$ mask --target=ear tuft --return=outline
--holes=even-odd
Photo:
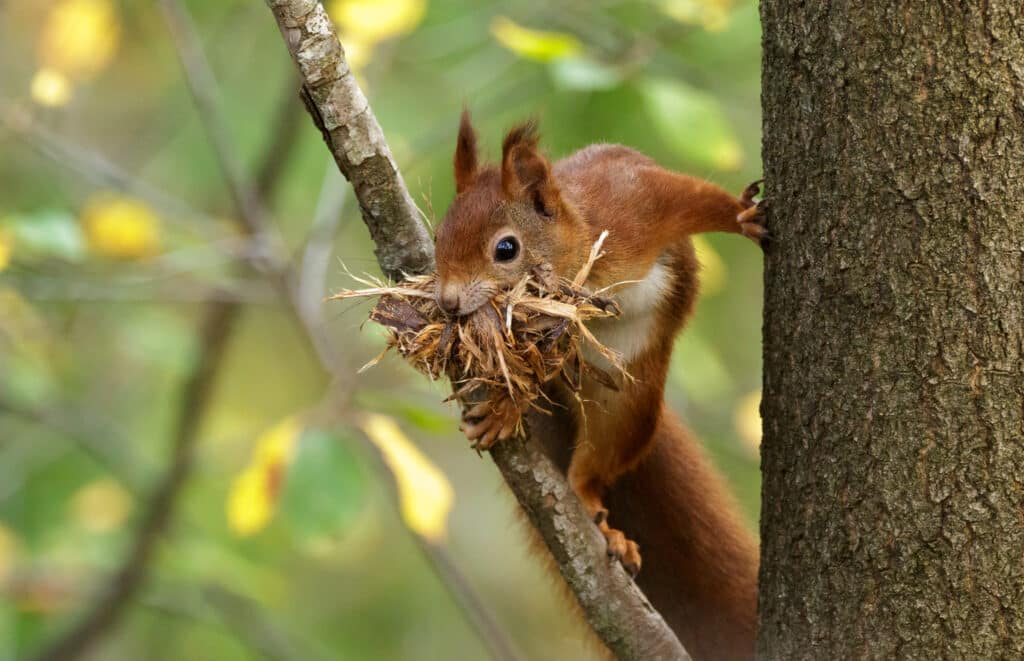
[[[547,216],[552,215],[558,192],[547,160],[537,148],[539,137],[536,120],[529,120],[513,128],[506,136],[503,142],[502,175],[502,187],[507,197],[514,199],[527,196],[540,214]]]
[[[464,109],[461,116],[456,149],[454,157],[454,170],[456,189],[456,193],[461,193],[472,185],[476,179],[478,170],[477,139],[476,133],[471,123],[469,111]]]
[[[506,136],[502,143],[503,162],[513,148],[522,145],[531,149],[535,149],[539,141],[538,122],[532,118],[512,128]]]

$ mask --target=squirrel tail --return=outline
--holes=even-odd
[[[645,561],[636,582],[695,659],[753,659],[755,646],[758,557],[756,540],[739,519],[738,507],[692,435],[671,413],[665,410],[656,432],[652,450],[636,469],[620,478],[607,494],[605,502],[626,533],[639,544]]]
[[[644,565],[635,580],[694,659],[732,660],[753,659],[755,645],[758,560],[757,542],[741,520],[736,505],[723,480],[705,456],[702,448],[671,411],[663,409],[649,453],[633,470],[620,477],[606,493],[604,501],[625,534],[640,545]],[[536,438],[546,441],[546,452],[565,471],[573,450],[560,439],[573,438],[566,416],[530,415],[530,424]]]

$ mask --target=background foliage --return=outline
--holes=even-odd
[[[354,402],[338,422],[317,408],[327,383],[301,334],[260,277],[233,264],[251,246],[235,227],[230,196],[186,87],[160,10],[151,3],[105,0],[4,3],[0,13],[0,365],[0,659],[13,659],[36,649],[70,622],[118,564],[150,488],[165,465],[182,383],[196,353],[198,304],[211,296],[242,300],[245,309],[219,377],[178,516],[141,598],[95,658],[203,659],[294,658],[418,659],[481,658],[485,651],[411,537],[444,546],[528,658],[583,658],[587,655],[548,579],[528,554],[513,508],[492,465],[466,449],[441,385],[427,383],[393,358],[360,375],[355,371],[383,346],[377,330],[362,326],[367,307],[340,303],[325,308],[331,339],[349,370]],[[755,2],[720,0],[484,3],[422,0],[336,1],[327,5],[417,202],[436,225],[452,194],[450,162],[458,113],[465,103],[471,110],[492,159],[504,128],[529,114],[540,117],[545,146],[554,157],[599,140],[638,147],[670,167],[708,178],[736,192],[759,175],[759,32]],[[261,2],[187,2],[217,79],[231,134],[249,170],[295,117],[296,147],[281,153],[282,178],[272,202],[273,219],[291,250],[300,254],[316,217],[341,215],[327,277],[328,290],[354,284],[345,271],[377,273],[369,237],[318,135],[294,97],[291,64],[270,14]],[[732,482],[753,527],[757,517],[759,425],[761,256],[739,237],[701,236],[705,296],[674,357],[670,396]]]

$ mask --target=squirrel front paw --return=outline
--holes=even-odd
[[[595,522],[606,540],[608,556],[618,560],[626,571],[635,579],[640,570],[642,563],[638,545],[633,541],[627,538],[622,531],[612,528],[607,523],[607,509],[600,509],[595,518]]]
[[[760,194],[762,179],[749,184],[741,195],[739,201],[744,210],[737,216],[737,221],[740,227],[740,233],[749,238],[763,247],[771,237],[765,227],[764,200],[754,200]]]
[[[518,426],[520,417],[518,409],[510,399],[506,398],[500,400],[496,403],[489,401],[479,403],[472,406],[463,413],[462,422],[459,428],[472,443],[471,448],[478,450],[488,450],[498,441],[505,440],[514,435]]]

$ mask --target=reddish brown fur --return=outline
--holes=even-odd
[[[644,547],[640,585],[696,658],[751,658],[756,617],[756,545],[733,513],[735,508],[721,482],[685,429],[664,407],[663,391],[674,339],[691,313],[697,292],[697,263],[689,236],[700,232],[723,231],[761,237],[759,218],[749,205],[711,184],[663,169],[637,151],[617,145],[592,145],[551,166],[537,148],[536,126],[528,123],[511,131],[504,141],[502,167],[477,170],[473,156],[472,184],[459,192],[437,234],[438,295],[458,298],[460,315],[472,311],[500,287],[512,284],[539,262],[550,262],[559,275],[571,277],[582,265],[599,233],[608,230],[603,256],[594,267],[586,286],[594,288],[643,279],[657,263],[671,275],[664,292],[659,291],[650,320],[640,316],[647,339],[626,365],[634,380],[615,393],[594,382],[584,381],[584,408],[574,421],[573,446],[552,449],[566,459],[569,482],[607,537],[610,549],[627,567],[639,569],[641,560],[634,539]],[[493,256],[495,241],[505,235],[519,239],[523,254],[513,263],[498,263]],[[463,132],[473,132],[464,116],[457,153],[463,150]]]

